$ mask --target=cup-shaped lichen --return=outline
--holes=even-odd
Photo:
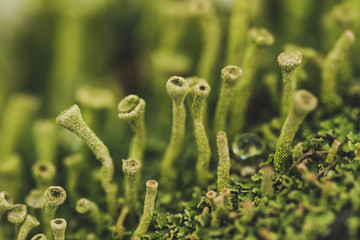
[[[56,122],[61,126],[69,130],[81,138],[87,144],[94,154],[95,156],[102,164],[101,172],[102,174],[101,178],[102,186],[106,194],[107,201],[109,212],[113,214],[116,212],[116,197],[117,189],[116,185],[112,182],[114,171],[113,161],[109,153],[108,148],[104,144],[95,134],[88,126],[83,119],[79,108],[77,105],[73,105],[73,106],[64,111],[56,118]]]
[[[216,107],[213,126],[215,134],[220,131],[225,131],[226,122],[230,105],[238,82],[242,75],[242,71],[239,67],[230,65],[223,68],[221,72],[222,84],[218,100]]]
[[[48,161],[43,161],[39,162],[36,162],[32,168],[32,173],[36,181],[38,189],[45,190],[50,186],[52,185],[52,182],[56,174],[56,168],[54,164]]]
[[[253,28],[248,31],[248,44],[244,54],[243,63],[241,67],[243,71],[243,76],[241,81],[237,84],[234,97],[232,104],[230,119],[230,137],[242,130],[245,123],[247,106],[254,86],[254,81],[256,72],[259,67],[259,61],[261,57],[261,50],[266,47],[272,45],[274,42],[274,38],[270,32],[263,28],[259,29]]]
[[[182,150],[184,142],[185,134],[185,124],[186,114],[184,102],[185,98],[190,90],[187,82],[183,77],[174,76],[167,81],[166,88],[168,94],[172,100],[173,111],[173,115],[171,135],[169,144],[166,149],[165,153],[161,161],[161,179],[165,188],[171,189],[176,178],[176,171],[174,168],[174,162],[179,156]]]
[[[203,80],[194,86],[194,98],[192,108],[193,121],[194,123],[195,137],[198,153],[196,168],[197,175],[199,184],[202,186],[205,186],[207,181],[211,151],[203,119],[204,109],[206,105],[206,100],[209,94],[211,89],[207,82]]]
[[[55,240],[65,240],[65,233],[67,225],[67,223],[65,219],[61,218],[59,218],[51,220],[50,224],[54,239]]]
[[[146,184],[146,192],[144,204],[144,211],[139,223],[139,224],[133,235],[134,240],[135,239],[140,239],[142,235],[146,233],[148,228],[154,212],[155,200],[157,192],[158,186],[158,182],[154,180],[149,180]]]
[[[137,204],[138,199],[137,196],[137,175],[139,174],[141,167],[141,162],[136,159],[132,158],[127,160],[123,160],[123,162],[122,169],[126,176],[125,197],[129,208],[133,210],[133,209]]]
[[[132,140],[130,147],[129,154],[129,158],[134,158],[142,162],[144,153],[146,146],[146,130],[144,121],[145,107],[146,105],[144,100],[135,95],[130,95],[126,97],[119,103],[118,108],[119,113],[118,116],[120,119],[124,120],[129,123],[135,134]]]
[[[281,106],[281,117],[283,121],[284,121],[288,114],[288,112],[292,104],[296,87],[297,82],[295,71],[296,67],[301,63],[302,57],[301,53],[297,51],[286,51],[281,53],[278,57],[278,63],[282,70],[283,86]]]
[[[25,219],[27,215],[27,208],[25,204],[15,204],[11,210],[9,212],[8,210],[7,217],[8,221],[14,224],[18,225],[22,223]]]
[[[275,171],[282,173],[286,171],[291,163],[290,156],[290,147],[296,133],[300,125],[305,117],[312,111],[317,107],[317,99],[314,95],[309,92],[305,90],[298,90],[295,94],[293,104],[283,125],[280,136],[277,143],[274,162]]]

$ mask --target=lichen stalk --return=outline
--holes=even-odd
[[[56,119],[57,124],[67,129],[75,134],[82,139],[89,147],[92,151],[96,158],[102,163],[101,172],[102,176],[101,180],[102,186],[106,194],[106,199],[109,213],[113,214],[116,213],[116,196],[117,190],[116,186],[113,182],[114,168],[112,159],[109,153],[108,149],[104,144],[95,134],[88,126],[83,119],[79,108],[77,105],[73,105],[73,106],[62,112]]]
[[[130,125],[134,132],[134,136],[131,142],[128,158],[134,158],[141,162],[143,161],[143,156],[145,151],[146,145],[146,130],[144,120],[145,109],[146,105],[144,100],[135,95],[130,95],[126,97],[119,103],[118,108],[119,113],[118,116],[121,119],[125,121]]]
[[[217,146],[218,150],[219,162],[217,170],[217,186],[218,192],[222,192],[221,191],[226,188],[229,188],[230,164],[230,160],[228,143],[226,133],[222,131],[217,134]]]
[[[247,0],[235,0],[234,5],[231,10],[232,10],[231,17],[230,16],[229,35],[227,44],[226,57],[226,64],[231,64],[240,65],[244,56],[242,52],[246,44],[246,33],[248,29],[251,5],[251,1]]]
[[[186,96],[190,90],[187,82],[181,77],[174,76],[169,79],[166,85],[166,89],[168,94],[172,100],[173,110],[173,117],[171,135],[169,144],[166,149],[165,153],[161,161],[161,181],[167,189],[171,189],[173,185],[176,178],[176,171],[174,168],[174,162],[179,156],[182,150],[184,142],[185,134],[185,124],[186,114],[184,102]]]
[[[50,226],[50,221],[54,218],[55,214],[56,211],[59,206],[63,204],[66,199],[67,196],[65,191],[62,187],[58,186],[51,186],[46,190],[44,195],[45,199],[45,205],[43,213],[43,222],[45,226],[46,235],[51,237]]]
[[[14,151],[20,137],[21,133],[29,122],[34,111],[38,109],[39,104],[39,100],[35,97],[23,94],[13,94],[9,99],[7,104],[2,115],[3,117],[0,128],[1,135],[0,136],[0,162],[2,158]]]
[[[34,164],[32,168],[32,173],[36,182],[37,186],[37,188],[43,191],[44,191],[49,187],[52,185],[53,180],[56,175],[56,169],[55,165],[51,162],[47,161],[39,161]]]
[[[100,225],[101,221],[101,213],[96,203],[85,198],[82,198],[78,200],[76,206],[76,211],[81,214],[83,214],[88,213],[91,220],[93,222],[98,226]]]
[[[233,96],[235,92],[236,86],[239,80],[242,75],[242,70],[236,66],[231,65],[223,68],[221,72],[222,84],[220,91],[219,98],[216,107],[213,126],[213,129],[216,135],[219,131],[223,131],[227,129],[225,129],[228,113]]]
[[[211,84],[213,81],[213,72],[218,58],[221,36],[221,29],[219,20],[216,12],[214,8],[212,3],[208,0],[196,0],[192,6],[199,15],[200,25],[202,33],[202,38],[203,46],[200,57],[197,71],[197,75],[207,80]]]
[[[34,217],[30,215],[27,215],[26,218],[19,231],[19,233],[17,237],[17,240],[26,240],[27,237],[30,231],[34,228],[40,225],[40,222]]]
[[[230,135],[233,135],[241,131],[245,123],[247,106],[253,89],[255,75],[258,68],[261,55],[261,50],[266,47],[272,45],[274,42],[274,38],[271,33],[264,29],[258,29],[254,28],[249,30],[248,35],[248,44],[245,51],[242,65],[243,75],[242,80],[237,84],[232,105],[231,113],[230,118]]]
[[[197,145],[198,156],[197,160],[196,169],[198,181],[201,186],[206,186],[208,176],[208,172],[211,153],[209,142],[205,128],[205,125],[203,119],[204,112],[204,108],[206,105],[206,100],[211,90],[210,86],[208,85],[206,81],[203,81],[194,86],[194,92],[195,94],[192,107],[192,113],[194,125],[196,145]]]
[[[288,115],[288,112],[292,104],[297,83],[296,72],[296,67],[300,64],[302,60],[302,54],[298,51],[285,51],[280,54],[277,59],[280,67],[282,71],[282,84],[283,82],[282,91],[281,108],[280,113],[281,111],[281,118],[283,122]]]
[[[287,170],[291,163],[290,158],[290,147],[296,133],[300,125],[305,117],[312,111],[317,107],[317,98],[309,92],[305,90],[298,90],[295,94],[292,107],[290,109],[288,116],[285,121],[281,130],[281,133],[277,143],[275,155],[274,164],[275,171],[279,173],[283,173]]]
[[[328,165],[332,163],[334,161],[339,148],[342,143],[342,142],[338,141],[340,140],[335,139],[332,144],[327,157],[325,161],[325,164]]]
[[[78,153],[65,157],[63,161],[63,162],[66,169],[66,188],[70,199],[78,199],[78,193],[77,189],[80,176],[82,170],[82,166],[84,163],[84,159],[82,154]]]
[[[342,100],[337,91],[338,86],[337,81],[337,74],[342,61],[344,60],[348,51],[355,41],[355,37],[353,32],[346,30],[336,42],[334,46],[331,50],[326,56],[324,60],[322,70],[321,93],[321,100],[324,105],[328,111],[332,111],[341,105]]]
[[[67,225],[67,223],[65,219],[61,218],[59,218],[51,220],[50,224],[54,239],[55,240],[65,240],[65,233]]]
[[[1,164],[0,171],[0,189],[3,189],[8,191],[10,195],[14,198],[15,201],[19,201],[21,197],[22,193],[24,177],[23,164],[21,157],[19,154],[14,153],[9,155],[8,155],[1,159],[1,156],[0,159]]]
[[[132,158],[127,160],[123,160],[123,166],[122,164],[123,173],[124,171],[126,177],[125,194],[126,203],[130,210],[134,210],[138,203],[137,184],[137,177],[140,171],[142,163],[136,159]]]
[[[153,215],[154,211],[155,201],[156,195],[157,193],[158,185],[157,181],[153,180],[149,180],[146,184],[146,192],[144,204],[144,211],[139,223],[139,224],[135,231],[132,238],[136,239],[136,238],[140,239],[142,235],[146,233]]]
[[[223,195],[225,205],[229,207],[231,209],[232,209],[231,194],[229,189],[227,188],[223,189],[221,192],[222,197]]]
[[[274,196],[274,192],[272,179],[273,171],[272,167],[268,166],[264,168],[263,169],[263,176],[261,184],[261,188],[262,194],[264,197],[271,198]]]
[[[57,129],[56,124],[52,121],[54,120],[38,120],[33,126],[33,135],[37,157],[37,161],[42,162],[47,162],[45,161],[54,162],[56,156],[57,144]]]

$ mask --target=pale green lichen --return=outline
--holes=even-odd
[[[195,138],[197,147],[198,155],[196,167],[197,176],[199,184],[204,187],[207,183],[209,172],[208,173],[210,160],[211,151],[209,142],[205,128],[205,125],[203,119],[204,112],[204,108],[206,105],[206,100],[211,90],[210,86],[208,85],[206,81],[202,81],[194,86],[194,96],[192,108],[192,113],[194,125],[195,134]]]
[[[293,104],[283,125],[280,136],[277,143],[274,162],[275,172],[283,173],[287,170],[291,163],[290,156],[290,150],[291,144],[298,129],[304,118],[312,111],[317,107],[317,98],[306,90],[297,90],[294,96]]]

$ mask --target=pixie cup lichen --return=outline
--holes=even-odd
[[[209,165],[211,153],[210,145],[205,128],[203,117],[206,104],[206,100],[211,90],[210,86],[208,85],[206,81],[202,81],[194,86],[194,96],[192,108],[193,122],[194,122],[195,138],[198,152],[198,156],[197,160],[196,169],[198,181],[201,186],[205,186],[207,182]]]
[[[119,113],[118,116],[121,119],[129,123],[135,134],[132,140],[130,147],[129,154],[129,158],[134,158],[141,162],[142,162],[144,153],[146,146],[146,130],[144,121],[145,107],[146,105],[144,100],[135,95],[130,95],[126,97],[119,103],[118,108]]]
[[[174,76],[167,81],[166,88],[168,94],[172,100],[173,114],[172,126],[171,133],[170,141],[165,151],[165,153],[161,161],[161,181],[164,187],[171,189],[173,186],[177,174],[174,165],[175,160],[179,157],[183,147],[185,135],[185,126],[186,114],[184,102],[185,98],[190,90],[188,83],[183,77]]]
[[[288,115],[282,127],[280,136],[277,143],[274,162],[275,172],[283,173],[287,170],[291,163],[290,156],[290,148],[295,135],[300,125],[305,117],[312,111],[316,108],[318,103],[317,99],[314,95],[309,92],[305,90],[299,90],[295,93],[292,106],[289,111]]]
[[[79,107],[76,105],[74,105],[69,108],[61,113],[56,119],[57,124],[67,129],[75,134],[81,138],[87,144],[94,154],[95,156],[102,164],[101,172],[102,176],[101,178],[102,186],[106,194],[106,198],[108,207],[110,213],[115,214],[116,212],[116,199],[117,188],[113,181],[114,170],[113,161],[110,155],[108,148],[104,144],[95,134],[88,126],[83,119]]]

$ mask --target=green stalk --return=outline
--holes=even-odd
[[[138,226],[133,234],[133,235],[132,239],[136,240],[140,240],[142,235],[146,233],[153,215],[154,211],[155,202],[158,186],[158,185],[157,181],[153,180],[149,180],[146,184],[146,192],[144,204],[144,211]]]
[[[225,129],[227,117],[231,101],[235,92],[236,86],[242,74],[242,70],[236,66],[227,66],[222,69],[221,74],[222,84],[218,101],[216,107],[213,128],[215,133],[218,133],[220,131],[224,131]]]
[[[174,76],[169,79],[166,86],[167,92],[172,100],[173,110],[173,119],[171,135],[170,141],[161,162],[161,180],[164,185],[167,189],[172,189],[174,182],[176,179],[176,171],[174,168],[174,162],[179,156],[182,150],[184,142],[185,132],[185,124],[186,114],[184,102],[186,96],[190,90],[188,84],[186,80],[180,77]]]
[[[349,31],[345,31],[337,41],[332,49],[326,56],[323,63],[322,71],[321,94],[321,98],[322,102],[325,106],[328,111],[332,111],[342,105],[342,100],[337,91],[338,86],[337,81],[337,75],[341,63],[345,58],[348,51],[355,41],[355,37],[353,32]]]
[[[229,188],[230,170],[230,164],[229,149],[228,144],[227,137],[225,132],[219,132],[217,135],[217,146],[218,150],[219,162],[217,172],[217,186],[218,192],[222,192],[221,191],[226,188]]]
[[[113,161],[109,153],[108,148],[104,144],[95,134],[88,126],[82,118],[80,110],[77,105],[74,105],[68,109],[64,111],[56,118],[56,122],[61,126],[67,129],[75,134],[82,139],[89,147],[92,151],[96,158],[102,163],[101,172],[101,180],[102,186],[106,194],[106,199],[109,213],[112,215],[116,214],[116,200],[117,186],[113,182],[113,178],[114,170]]]
[[[302,57],[301,53],[297,51],[286,51],[281,53],[278,57],[278,63],[282,70],[283,86],[281,106],[281,119],[284,121],[288,115],[289,110],[292,104],[297,83],[296,75],[295,70],[297,66],[301,63]]]
[[[206,81],[199,82],[194,88],[194,92],[195,94],[192,107],[192,112],[194,124],[195,136],[198,154],[196,169],[199,184],[203,187],[206,186],[209,173],[209,166],[211,151],[203,119],[204,112],[204,108],[206,105],[206,100],[211,90],[210,86],[208,85]]]
[[[291,163],[290,156],[290,150],[291,144],[298,129],[304,118],[312,111],[317,107],[317,98],[306,90],[298,90],[295,94],[292,106],[281,130],[281,133],[277,143],[274,162],[275,171],[279,173],[283,173],[287,170]]]
[[[34,217],[30,215],[27,215],[25,220],[20,229],[19,233],[17,237],[17,240],[26,240],[29,233],[32,229],[40,225],[39,221]]]
[[[146,105],[144,100],[135,95],[130,95],[126,97],[119,103],[118,108],[119,113],[118,116],[121,119],[125,121],[130,125],[134,132],[134,136],[131,142],[129,154],[129,158],[134,158],[141,162],[142,162],[146,146],[146,130],[144,121],[145,107]]]
[[[37,120],[33,126],[33,135],[37,157],[37,161],[42,162],[54,162],[56,156],[57,144],[57,138],[58,140],[56,124],[51,120]]]
[[[243,50],[246,44],[246,33],[248,29],[249,23],[250,12],[252,1],[248,0],[235,0],[231,15],[230,22],[228,38],[226,54],[226,64],[233,65],[240,65],[243,61]]]
[[[202,78],[206,79],[209,82],[210,86],[213,82],[214,69],[215,69],[218,58],[219,49],[221,37],[221,29],[219,20],[217,15],[210,1],[206,0],[198,0],[194,2],[195,11],[199,14],[200,20],[200,25],[202,33],[202,41],[203,45],[197,69],[197,75]]]
[[[83,37],[83,22],[81,18],[70,14],[68,15],[64,14],[58,21],[56,29],[56,40],[54,48],[54,64],[52,68],[50,92],[51,105],[49,109],[52,114],[56,114],[72,102],[74,92],[74,88],[75,80],[79,73],[81,58],[82,54],[81,53]]]
[[[137,190],[137,177],[140,171],[141,166],[141,162],[136,159],[129,159],[127,160],[123,160],[123,164],[122,168],[124,173],[126,177],[125,196],[126,201],[129,208],[132,212],[134,210],[138,203]]]
[[[241,131],[245,123],[247,106],[253,89],[254,84],[254,80],[256,72],[259,66],[259,62],[261,58],[261,51],[264,47],[269,46],[273,44],[274,40],[273,36],[265,29],[256,29],[254,28],[249,30],[249,37],[248,44],[245,51],[244,56],[242,67],[243,73],[242,81],[238,83],[236,88],[232,105],[231,115],[230,122],[230,130],[231,136]]]

